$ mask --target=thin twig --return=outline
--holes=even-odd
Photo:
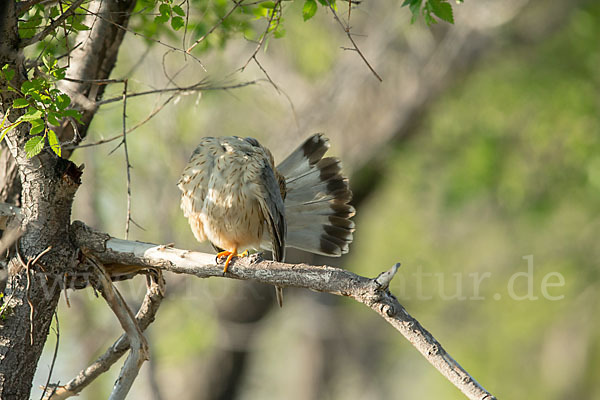
[[[153,94],[174,92],[178,92],[182,93],[196,91],[205,91],[226,90],[242,88],[255,84],[261,80],[254,80],[236,84],[220,86],[204,86],[207,81],[201,81],[201,82],[187,87],[177,88],[170,88],[158,89],[135,93],[129,93],[127,97],[129,98]],[[97,107],[107,104],[123,100],[121,96],[103,100],[95,103]]]
[[[189,0],[185,0],[186,8],[185,15],[185,19],[184,30],[182,40],[182,48],[186,47],[186,42],[188,30],[189,20],[189,11],[190,9]],[[187,61],[187,56],[188,55],[184,54],[184,60]],[[185,51],[187,52],[186,53],[190,50],[189,49]]]
[[[177,70],[177,72],[172,76],[169,75],[167,69],[166,62],[166,58],[169,53],[173,51],[172,50],[168,50],[163,54],[161,64],[163,72],[169,83],[176,87],[181,88],[174,81],[175,78],[183,71],[184,71],[188,64],[185,64]]]
[[[126,115],[127,93],[127,89],[128,81],[126,78],[124,81],[123,94],[122,93],[123,102],[122,127],[122,142],[124,149],[126,165],[127,183],[127,213],[125,227],[125,235],[126,239],[128,239],[130,223],[131,219],[131,178],[130,173],[131,165],[129,159],[127,143]]]
[[[21,15],[24,12],[30,9],[34,6],[41,3],[46,2],[50,2],[53,0],[31,0],[29,1],[22,1],[18,3],[17,10],[17,15]]]
[[[339,24],[342,28],[346,34],[353,46],[355,51],[357,52],[367,66],[378,80],[382,83],[382,79],[379,75],[370,64],[357,45],[354,40],[350,31],[350,27],[345,25],[338,16],[336,12],[331,3],[327,0],[329,8],[333,14],[334,18]]]
[[[70,54],[75,50],[80,47],[83,43],[84,42],[80,42],[71,48],[66,52],[60,55],[56,56],[56,60],[59,60],[65,57],[68,57],[68,62],[70,66]]]
[[[55,329],[56,337],[56,341],[52,360],[49,371],[47,380],[42,393],[40,400],[43,400],[46,393],[48,389],[55,364],[58,352],[60,335],[59,322],[57,312],[55,309],[54,315],[56,323]],[[52,390],[49,397],[51,397],[53,392],[56,390],[56,384]]]
[[[273,86],[278,93],[284,95],[287,100],[292,112],[296,126],[299,126],[298,121],[297,114],[293,102],[291,98],[286,91],[283,90],[274,82],[265,69],[258,60],[255,55],[253,58],[256,64],[263,73],[267,79],[269,83]]]
[[[125,31],[137,36],[140,36],[148,40],[152,41],[175,51],[184,53],[185,54],[189,54],[194,60],[198,62],[203,70],[206,71],[206,69],[201,60],[197,57],[186,52],[186,50],[170,45],[159,40],[146,35],[142,34],[108,19],[98,13],[95,13],[83,7],[80,7],[92,15],[94,15],[103,20]]]
[[[76,0],[71,6],[56,19],[39,33],[30,38],[21,40],[20,47],[23,48],[40,41],[44,39],[47,35],[55,31],[57,27],[61,25],[67,18],[74,14],[76,10],[85,0]]]
[[[219,26],[223,24],[224,20],[228,18],[243,2],[243,0],[239,1],[234,1],[235,5],[223,16],[217,24],[213,25],[209,31],[199,38],[193,45],[188,48],[185,52],[189,54],[195,47],[199,44]],[[186,26],[187,24],[187,19],[186,21]],[[187,12],[186,15],[187,17]]]
[[[272,22],[273,22],[275,15],[281,12],[281,0],[277,0],[272,10],[272,13],[268,21],[265,31],[261,36],[257,45],[252,54],[243,66],[238,70],[243,72],[248,65],[255,57],[262,46],[270,30]],[[278,19],[277,26],[279,25],[279,17]]]
[[[122,83],[125,81],[122,79],[78,79],[69,77],[65,77],[64,80],[67,81],[78,83],[90,83],[94,84],[101,85],[116,83]]]
[[[269,75],[266,70],[260,63],[256,57],[256,55],[253,55],[252,58],[256,64],[263,73],[267,79],[279,94],[281,94],[281,91],[277,84],[273,81]]]
[[[168,97],[161,105],[156,108],[143,120],[138,123],[133,127],[129,128],[126,132],[128,134],[134,131],[146,123],[157,114],[170,102],[179,94],[177,93]],[[107,139],[103,139],[93,143],[83,144],[71,146],[65,146],[64,149],[74,149],[79,148],[90,147],[108,143],[123,137],[123,132]]]
[[[71,307],[69,298],[67,292],[67,282],[68,276],[66,272],[63,275],[63,291],[66,305],[69,309]]]
[[[66,54],[70,54],[71,51],[69,47],[68,30],[67,32],[66,20],[63,20],[62,26],[63,28],[65,42]],[[67,57],[67,63],[66,67],[69,68],[70,66],[70,57]],[[59,5],[61,10],[63,9],[63,5],[62,1],[59,0]]]

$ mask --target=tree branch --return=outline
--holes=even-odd
[[[315,266],[304,264],[289,264],[264,260],[259,255],[234,259],[225,276],[229,278],[254,281],[272,285],[304,288],[352,298],[374,310],[396,329],[443,375],[470,399],[487,400],[495,399],[450,356],[441,345],[416,319],[412,317],[389,291],[387,287],[398,268],[398,264],[375,279],[366,278],[342,269],[326,266]],[[223,277],[222,265],[215,264],[215,255],[177,249],[148,243],[129,241],[113,238],[106,234],[94,231],[81,222],[77,221],[72,224],[73,238],[85,253],[93,254],[103,264],[137,266],[141,269],[158,268],[165,271],[196,276],[200,278]]]
[[[114,400],[124,400],[126,397],[144,361],[149,358],[148,351],[148,344],[129,308],[120,294],[111,281],[110,277],[103,266],[92,257],[88,256],[88,259],[96,266],[96,277],[100,283],[100,289],[104,298],[117,317],[129,340],[130,344],[130,352],[122,368],[119,376],[116,381],[109,399]]]
[[[103,373],[109,370],[111,366],[121,358],[126,353],[130,346],[129,340],[126,334],[122,334],[113,345],[108,348],[105,353],[66,384],[62,386],[58,386],[54,394],[48,399],[55,400],[62,400],[76,395]],[[142,333],[153,322],[164,295],[165,289],[165,284],[161,272],[157,270],[157,273],[148,276],[146,295],[135,317],[137,323]]]

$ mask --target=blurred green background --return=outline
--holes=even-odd
[[[455,6],[455,27],[410,25],[408,12],[396,2],[365,2],[353,11],[353,30],[362,33],[358,44],[385,81],[379,84],[354,52],[345,51],[345,34],[322,8],[311,22],[302,22],[300,2],[286,6],[286,37],[271,41],[259,58],[282,93],[265,82],[238,90],[192,93],[180,96],[128,138],[132,168],[133,218],[144,230],[133,227],[129,238],[210,252],[210,246],[196,243],[180,210],[176,181],[200,137],[212,135],[252,135],[268,145],[279,160],[311,133],[322,130],[332,139],[331,153],[341,158],[358,195],[355,239],[347,258],[318,261],[341,266],[364,276],[374,276],[399,261],[403,265],[390,290],[468,372],[498,398],[557,399],[600,398],[599,258],[600,200],[600,3],[584,0],[559,8],[542,1],[490,1]],[[210,355],[223,349],[248,352],[235,399],[301,399],[462,398],[462,394],[442,377],[402,336],[369,310],[348,300],[300,290],[286,290],[286,305],[251,323],[228,322],[216,311],[219,305],[253,300],[240,297],[240,283],[221,279],[203,281],[189,277],[168,276],[167,296],[147,334],[152,350],[152,361],[144,365],[130,398],[181,399],[213,398],[208,387],[196,383],[209,369],[217,373],[223,365],[210,365]],[[228,74],[245,63],[255,45],[248,40],[230,38],[224,47],[199,53],[208,71],[178,55],[129,37],[121,51],[115,78],[134,72],[129,86],[135,91],[167,86],[166,69],[181,84],[209,77],[214,82],[236,82],[265,77],[253,63],[242,73]],[[74,217],[118,237],[124,237],[126,202],[125,162],[122,148],[110,153],[118,142],[78,150],[73,159],[86,165],[83,185],[77,196]],[[64,383],[97,356],[120,334],[116,319],[91,292],[70,293],[71,308],[60,305],[60,348],[53,378]],[[120,133],[122,105],[115,103],[103,107],[94,119],[88,143]],[[128,126],[140,122],[167,97],[129,99]],[[105,399],[118,372],[117,367],[80,394],[85,399]],[[119,283],[133,307],[143,299],[144,280]],[[37,374],[37,384],[45,383],[55,340],[52,333]],[[123,88],[114,85],[106,93],[118,96]]]

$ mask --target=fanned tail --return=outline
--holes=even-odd
[[[321,134],[314,134],[277,166],[277,170],[285,177],[286,197],[284,202],[287,227],[286,245],[310,252],[328,256],[340,256],[348,252],[349,246],[353,239],[354,222],[349,219],[355,214],[355,209],[347,203],[353,198],[347,179],[341,173],[341,164],[339,159],[331,157],[322,158],[329,148],[328,139]]]

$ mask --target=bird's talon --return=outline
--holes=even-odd
[[[247,250],[240,254],[237,254],[237,249],[234,249],[234,251],[223,251],[219,252],[216,256],[216,260],[218,264],[220,258],[225,257],[227,257],[225,261],[225,263],[223,271],[224,275],[228,270],[228,267],[233,257],[246,257],[249,255],[249,251]]]

